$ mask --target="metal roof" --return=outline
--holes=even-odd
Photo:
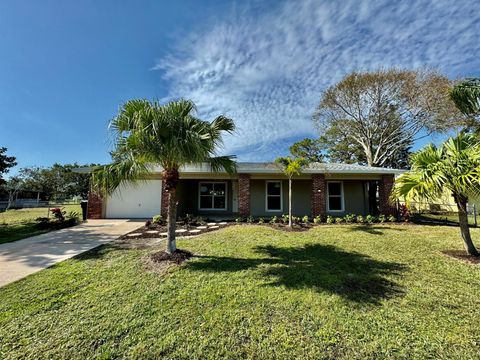
[[[365,166],[361,165],[353,164],[323,163],[312,163],[302,171],[305,174],[313,174],[317,173],[332,174],[391,174],[398,175],[406,171],[405,170],[386,168]],[[281,173],[281,171],[277,164],[264,162],[237,162],[237,173],[246,173],[269,174]],[[212,171],[207,163],[202,165],[189,165],[181,168],[180,173],[209,173]],[[81,173],[87,173],[91,171],[91,168],[87,167],[73,169],[75,171]],[[153,172],[162,172],[162,167],[154,165]]]

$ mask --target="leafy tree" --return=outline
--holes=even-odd
[[[400,150],[405,152],[413,141],[429,135],[433,132],[448,130],[464,122],[464,118],[455,107],[448,94],[451,84],[447,78],[434,72],[398,70],[394,69],[363,73],[354,72],[348,75],[342,80],[325,91],[315,112],[313,118],[321,136],[334,136],[342,140],[338,146],[332,147],[334,151],[348,152],[348,147],[353,147],[355,155],[363,152],[365,163],[371,166],[395,166],[393,161]],[[356,155],[351,158],[362,160],[361,156]]]
[[[176,225],[176,190],[179,179],[179,168],[189,164],[197,164],[208,163],[213,171],[225,170],[230,173],[236,172],[236,164],[232,156],[216,156],[217,147],[221,145],[223,132],[232,133],[235,129],[234,121],[224,116],[219,116],[211,122],[203,121],[195,117],[195,106],[193,102],[186,100],[173,101],[163,105],[155,101],[151,102],[146,100],[131,100],[124,104],[119,113],[110,123],[115,141],[115,149],[113,153],[113,163],[105,166],[98,167],[94,170],[92,179],[95,187],[104,193],[111,193],[124,181],[139,182],[154,171],[154,165],[160,165],[163,169],[162,177],[168,196],[168,210],[167,221],[168,225],[167,248],[167,253],[172,253],[176,251],[175,231]]]
[[[22,188],[25,190],[38,191],[44,193],[50,198],[55,200],[80,196],[85,199],[88,195],[90,175],[76,172],[73,169],[84,166],[76,163],[62,165],[57,163],[49,167],[32,167],[20,169],[18,176],[22,179]],[[85,165],[86,166],[95,166],[95,164]]]
[[[5,180],[3,179],[3,175],[9,172],[9,169],[17,165],[15,157],[6,155],[7,148],[3,147],[0,147],[0,184],[4,184]]]
[[[324,149],[318,139],[305,138],[305,139],[299,141],[290,146],[289,150],[292,155],[297,158],[302,158],[306,159],[310,162],[324,162],[324,155],[321,153]]]
[[[292,178],[296,175],[300,175],[304,167],[308,164],[308,160],[303,158],[280,157],[275,160],[277,165],[281,168],[284,173],[288,178],[289,184],[289,200],[288,198],[289,204],[289,223],[288,225],[291,229],[292,225]]]
[[[451,91],[450,96],[459,110],[468,117],[468,126],[474,129],[478,134],[480,131],[480,78],[470,78],[462,81],[455,85]]]
[[[446,189],[451,192],[458,208],[459,223],[464,246],[468,254],[474,256],[480,256],[472,241],[468,224],[467,204],[469,198],[478,196],[480,192],[480,144],[472,134],[461,134],[455,138],[449,138],[442,146],[438,148],[431,144],[414,154],[411,159],[412,169],[408,172],[401,175],[397,178],[392,195],[397,198],[404,197],[407,203],[419,199],[434,200],[441,196]]]

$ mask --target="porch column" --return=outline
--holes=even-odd
[[[164,218],[166,218],[168,213],[168,193],[165,187],[165,181],[162,180],[161,202],[161,204],[160,215]]]
[[[390,197],[394,184],[394,175],[389,174],[387,175],[382,175],[382,179],[379,182],[379,189],[378,187],[379,195],[379,209],[381,214],[388,215],[396,215],[396,208],[394,202],[391,201]]]
[[[312,174],[312,197],[311,201],[312,211],[312,217],[319,216],[324,217],[326,214],[326,182],[324,174]]]
[[[244,216],[250,216],[250,174],[239,174],[239,178],[238,187],[239,185],[238,194],[239,215]]]
[[[87,219],[102,219],[103,217],[103,199],[101,195],[97,192],[92,189],[91,188],[88,194],[87,215]]]

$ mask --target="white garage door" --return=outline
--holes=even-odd
[[[149,180],[144,182],[139,182],[136,186],[128,185],[121,185],[112,195],[108,197],[106,204],[106,218],[151,218],[152,216],[160,214],[161,200],[161,180]]]

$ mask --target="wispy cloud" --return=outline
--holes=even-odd
[[[178,41],[176,48],[169,56],[159,60],[155,67],[169,84],[169,98],[184,97],[196,101],[201,116],[211,118],[219,114],[226,114],[235,120],[239,128],[238,134],[225,139],[226,147],[225,152],[239,154],[242,160],[269,160],[287,149],[288,142],[306,136],[314,136],[315,132],[310,118],[324,88],[339,80],[349,71],[374,69],[392,66],[414,68],[426,66],[437,68],[452,77],[471,75],[480,69],[480,11],[474,11],[477,7],[476,1],[419,1],[415,0],[401,1],[322,1],[304,0],[284,2],[274,6],[252,5],[232,8],[231,13],[205,27],[192,30],[191,34]]]

